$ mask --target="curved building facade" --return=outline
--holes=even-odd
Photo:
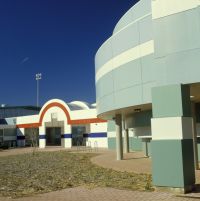
[[[198,161],[197,139],[196,134],[200,135],[200,75],[200,8],[200,2],[197,0],[140,0],[121,18],[115,27],[112,36],[105,41],[96,53],[95,60],[95,69],[97,112],[99,118],[110,120],[108,124],[108,146],[117,150],[117,160],[123,159],[123,151],[128,152],[130,147],[133,150],[139,150],[145,147],[146,155],[149,155],[149,150],[152,157],[153,183],[157,186],[166,186],[183,189],[185,191],[189,190],[195,181],[194,170],[194,159]],[[122,136],[124,144],[125,148],[123,150]]]
[[[113,35],[100,47],[95,57],[96,79],[96,94],[98,115],[107,118],[112,115],[112,111],[124,108],[141,106],[145,107],[152,102],[151,97],[151,91],[152,87],[178,83],[187,84],[191,84],[200,82],[200,70],[199,66],[200,50],[200,20],[199,16],[200,12],[199,0],[187,0],[183,1],[179,0],[174,1],[160,0],[140,0],[137,4],[132,7],[120,20],[114,29]],[[199,93],[194,94],[195,100],[200,98]],[[194,85],[192,91],[194,93],[198,86]]]

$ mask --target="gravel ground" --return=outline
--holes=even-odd
[[[14,198],[18,197],[29,196],[35,194],[48,192],[80,186],[85,186],[89,188],[100,187],[111,187],[121,189],[125,189],[145,191],[149,191],[153,190],[151,183],[151,176],[148,174],[142,174],[123,172],[103,168],[96,165],[89,160],[97,154],[91,153],[71,153],[68,151],[60,151],[62,150],[54,152],[32,152],[24,154],[7,156],[1,157],[0,164],[0,196],[9,196]]]

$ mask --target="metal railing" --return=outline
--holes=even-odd
[[[98,152],[98,143],[99,142],[95,141],[92,147],[92,142],[90,141],[86,141],[85,143],[82,141],[77,140],[76,148],[78,152],[79,151],[91,152],[95,151],[93,152]]]

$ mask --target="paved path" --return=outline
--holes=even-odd
[[[152,169],[151,158],[146,158],[142,152],[133,152],[126,154],[124,154],[124,159],[120,161],[117,161],[116,159],[116,155],[115,151],[106,151],[108,152],[103,152],[99,155],[95,157],[94,157],[90,160],[97,165],[106,168],[111,168],[118,171],[123,171],[139,173],[145,173],[150,174],[152,173]],[[196,171],[196,183],[199,184],[200,184],[200,170]]]
[[[176,197],[176,195],[170,193],[164,192],[139,192],[137,191],[119,190],[111,188],[101,188],[89,189],[81,187],[77,187],[77,188],[66,189],[59,191],[42,194],[31,197],[27,197],[16,199],[4,198],[0,198],[0,201],[162,201],[160,200],[169,201],[197,201],[197,199],[188,197]]]
[[[121,190],[110,188],[101,188],[89,189],[82,187],[78,187],[76,188],[71,188],[53,192],[27,197],[17,199],[5,198],[0,197],[0,201],[159,201],[163,200],[170,201],[193,201],[200,200],[200,193],[193,193],[185,195],[181,197],[177,197],[175,194],[167,192],[141,192],[137,191]],[[151,173],[151,159],[144,157],[142,153],[133,153],[125,154],[124,161],[116,161],[115,159],[116,157],[115,152],[111,151],[103,150],[99,150],[100,155],[92,158],[92,162],[103,167],[108,168],[112,168],[119,171],[137,172],[140,173],[140,172]],[[0,152],[0,156],[4,156],[20,154],[34,151],[32,148],[24,148],[22,149],[13,149]],[[57,147],[51,147],[39,151],[55,151],[64,150],[63,148]],[[197,171],[197,182],[200,181],[200,171]],[[67,151],[76,151],[75,147],[74,149]]]
[[[126,154],[124,154],[124,159],[120,161],[117,161],[116,159],[116,155],[115,151],[108,151],[108,152],[100,154],[101,155],[92,158],[91,161],[96,164],[102,167],[107,168],[111,168],[118,171],[123,171],[139,173],[146,173],[151,174],[152,170],[151,169],[151,159],[144,156],[145,155],[141,152],[134,152]]]

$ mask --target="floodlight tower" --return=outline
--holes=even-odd
[[[42,74],[41,73],[37,73],[36,75],[37,87],[37,107],[39,107],[39,80],[43,79],[42,78]]]

